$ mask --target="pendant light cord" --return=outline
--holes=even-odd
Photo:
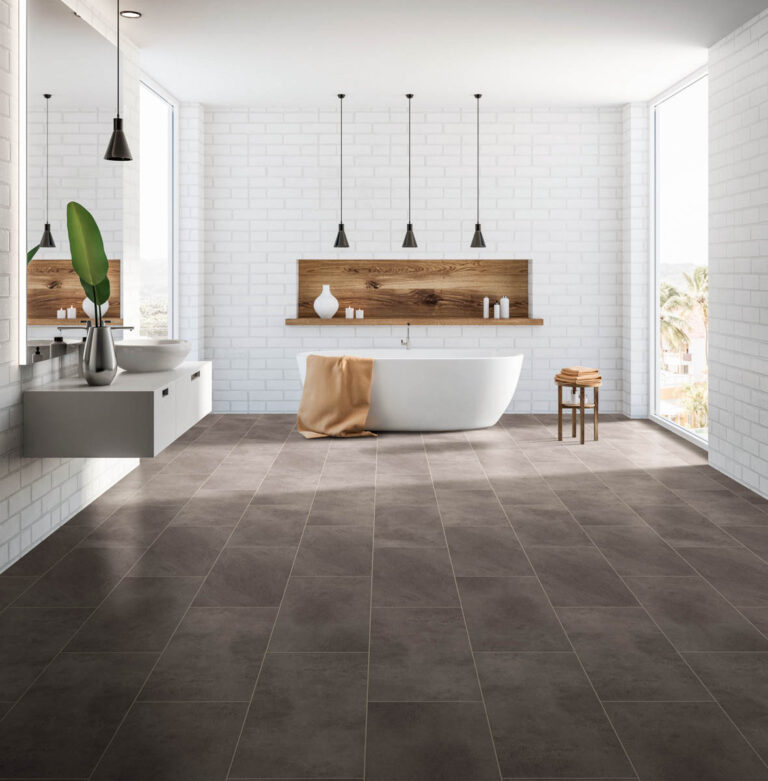
[[[46,218],[45,222],[49,224],[49,103],[50,95],[46,95],[46,156]]]
[[[340,223],[343,224],[343,101],[344,95],[339,93],[340,119],[340,186]]]
[[[480,178],[479,159],[479,131],[480,127],[479,120],[479,102],[481,95],[475,95],[476,99],[476,181],[476,212],[477,214],[476,223],[480,223],[479,212],[479,208],[480,186],[479,182]]]
[[[116,37],[117,47],[116,57],[117,65],[117,79],[116,102],[117,104],[116,109],[116,116],[120,118],[120,0],[117,0],[117,25],[116,23],[117,31]]]
[[[408,101],[408,223],[411,224],[411,147],[411,103],[412,95],[407,95]]]

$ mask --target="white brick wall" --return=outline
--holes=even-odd
[[[179,175],[179,286],[177,299],[179,303],[179,337],[188,340],[192,346],[190,357],[194,359],[202,355],[203,331],[204,207],[203,193],[204,185],[204,110],[199,104],[181,104],[178,114],[180,154]]]
[[[345,107],[345,222],[352,247],[343,253],[332,249],[338,215],[337,108],[331,101],[326,109],[215,109],[205,114],[205,353],[214,360],[214,404],[219,412],[294,411],[301,393],[294,358],[299,349],[354,345],[398,346],[404,329],[384,327],[285,327],[283,318],[295,315],[295,264],[298,257],[424,258],[471,257],[532,258],[532,315],[545,318],[544,327],[420,327],[410,330],[415,347],[492,347],[524,353],[524,370],[511,409],[518,412],[554,410],[553,374],[567,362],[600,366],[606,380],[600,401],[606,411],[622,410],[622,319],[623,119],[622,108],[500,109],[485,101],[481,124],[482,224],[488,247],[484,252],[468,248],[474,223],[475,127],[471,97],[464,108],[421,112],[416,97],[413,116],[413,222],[420,249],[408,251],[400,247],[405,229],[407,178],[405,106],[390,110],[367,110],[348,98]]]
[[[764,495],[768,493],[768,13],[766,10],[710,49],[709,81],[710,139],[710,464]]]
[[[0,0],[0,571],[15,560],[130,470],[137,462],[132,459],[21,459],[22,388],[31,383],[39,383],[74,370],[73,356],[28,367],[19,367],[16,354],[18,269],[18,237],[16,228],[20,206],[18,200],[18,6],[16,0]],[[102,33],[110,31],[109,23],[93,13],[91,6],[83,0],[68,0],[68,4]],[[133,86],[127,91],[137,124],[138,118],[137,70],[133,66]],[[137,189],[128,191],[126,209],[137,211]],[[135,49],[129,56],[135,60]]]
[[[624,187],[623,238],[622,352],[623,370],[623,413],[631,417],[647,417],[649,410],[649,345],[650,313],[649,290],[650,280],[649,269],[650,149],[649,106],[643,103],[627,104],[623,110]]]
[[[59,109],[52,102],[49,131],[49,215],[56,248],[40,250],[38,258],[70,258],[66,219],[66,206],[69,201],[76,200],[92,212],[99,226],[109,258],[121,258],[123,234],[123,166],[104,160],[103,155],[111,133],[114,107],[82,109],[71,108]],[[27,185],[27,218],[28,246],[32,247],[39,241],[45,221],[45,110],[43,97],[31,96],[36,104],[42,104],[40,108],[28,110]]]

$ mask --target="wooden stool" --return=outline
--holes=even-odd
[[[598,441],[599,392],[600,385],[583,386],[576,383],[568,383],[556,381],[558,388],[558,442],[563,440],[563,409],[572,409],[572,437],[576,437],[577,411],[580,411],[580,443],[585,444],[585,410],[593,409],[594,441]],[[563,387],[569,387],[574,390],[579,389],[580,393],[578,403],[568,402],[563,402]],[[587,403],[585,397],[585,391],[587,387],[593,387],[593,403]]]

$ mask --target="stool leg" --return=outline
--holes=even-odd
[[[594,389],[594,440],[598,442],[598,427],[599,405],[599,391],[596,386]]]
[[[562,386],[558,384],[558,441],[562,441],[563,414],[562,399]]]
[[[576,416],[577,412],[575,407],[572,407],[571,410],[572,413],[571,418],[572,418],[571,423],[571,427],[572,431],[571,435],[574,439],[576,436]]]
[[[585,437],[585,388],[581,386],[580,391],[580,443],[584,445]]]

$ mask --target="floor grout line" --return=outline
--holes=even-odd
[[[583,673],[595,697],[623,752],[626,759],[636,778],[640,780],[640,775],[631,758],[628,751],[599,696],[597,691],[560,617],[531,560],[524,546],[508,516],[506,510],[485,470],[485,466],[475,451],[475,456],[482,466],[487,482],[508,522],[523,553],[532,571],[535,575],[542,591]],[[523,454],[538,474],[538,472],[535,465],[523,450]],[[470,440],[470,445],[474,452],[474,447]]]
[[[374,466],[373,507],[373,516],[371,542],[370,575],[371,579],[369,597],[368,644],[367,657],[364,725],[363,758],[363,770],[362,779],[365,781],[367,776],[368,744],[368,728],[370,697],[371,659],[373,611],[375,545],[376,503],[376,495],[378,482],[379,448],[380,440],[377,436]]]
[[[309,520],[314,503],[318,493],[322,476],[330,451],[330,441],[326,446],[325,456],[318,474],[312,499],[308,506],[305,519],[288,575],[286,579],[282,594],[262,657],[243,718],[226,772],[224,779],[231,779],[231,772],[240,744],[247,720],[267,658],[276,627],[278,623],[283,602],[288,589],[304,535],[309,524]],[[286,438],[286,443],[295,429],[295,427]]]
[[[193,605],[195,600],[204,586],[208,576],[215,567],[233,534],[249,507],[250,502],[242,512],[240,519],[233,528],[207,572],[201,579],[200,585],[188,604],[186,609],[171,633],[141,685],[138,689],[131,703],[124,713],[122,718],[113,732],[104,749],[99,756],[87,779],[92,779],[103,759],[106,755],[129,714],[139,700],[141,693],[154,672],[160,660],[175,637],[177,632]],[[247,433],[256,425],[255,421],[240,437],[232,446],[229,451],[230,454],[246,437]],[[200,489],[202,485],[193,492],[185,506]],[[251,502],[258,491],[258,486],[251,495]],[[273,463],[277,458],[283,447],[276,453]],[[264,481],[266,474],[261,480],[259,486]],[[290,431],[286,436],[286,442],[290,435]]]
[[[445,544],[453,578],[453,584],[456,591],[458,602],[468,646],[475,674],[476,683],[478,688],[495,761],[500,779],[503,779],[501,765],[485,698],[485,694],[481,683],[479,671],[464,609],[461,593],[459,587],[442,513],[437,490],[435,484],[427,444],[423,434],[420,435],[429,471],[429,475],[436,503],[444,538]]]
[[[90,612],[73,632],[50,660],[8,710],[0,716],[0,723],[6,718],[21,700],[59,657],[63,653],[73,653],[65,650],[74,637],[85,627],[99,609],[109,598],[149,549],[159,538],[188,503],[194,495],[194,491],[189,499],[182,503],[176,513],[171,516],[166,525],[162,527],[142,553],[118,580],[99,603],[94,606],[64,606],[60,605],[44,606],[32,606],[38,609],[75,609],[90,610]],[[41,575],[10,604],[0,611],[0,615],[12,607],[19,609],[29,609],[22,606],[16,606],[15,602],[25,593],[36,584],[74,550],[80,547],[82,542],[104,526],[117,512],[128,505],[124,503],[119,506],[71,548],[45,572]],[[151,483],[159,474],[159,472],[148,480],[147,484]],[[107,546],[88,546],[94,549],[104,548]],[[179,455],[190,446],[191,442],[180,451]],[[126,545],[117,547],[131,548],[136,546]],[[86,653],[105,653],[103,652],[82,652]]]
[[[625,578],[619,573],[583,525],[579,523],[575,516],[555,491],[563,506],[592,542],[595,548],[615,575],[644,611],[649,619],[663,636],[682,662],[709,695],[725,717],[739,733],[747,745],[763,765],[768,767],[768,763],[759,753],[720,702],[685,658],[684,652],[679,650],[627,582]],[[669,549],[674,550],[652,526],[627,502],[622,499],[601,476],[599,472],[595,472],[589,465],[585,463],[590,472],[622,503],[626,505]],[[705,578],[693,568],[697,575],[724,599],[726,598]],[[684,578],[697,576],[647,576],[651,577],[679,577]],[[577,452],[576,457],[584,463]],[[732,608],[736,609],[731,603],[726,600]],[[648,474],[653,479],[657,479],[652,475]],[[610,443],[612,449],[617,449]],[[664,484],[657,480],[662,486]],[[684,558],[680,557],[689,564]]]

